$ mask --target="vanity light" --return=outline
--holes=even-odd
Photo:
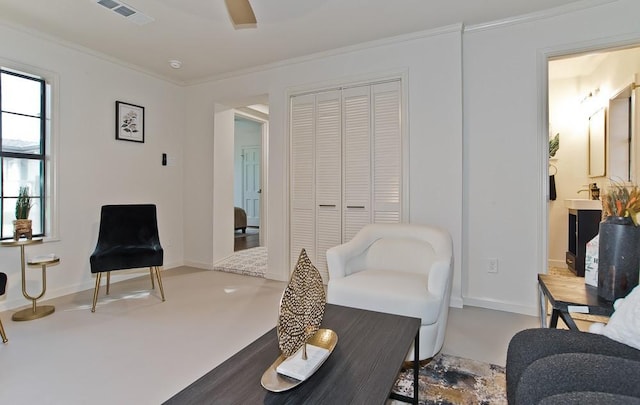
[[[592,116],[592,115],[605,106],[606,100],[603,99],[603,94],[600,88],[598,87],[588,93],[580,102],[581,108],[588,117]]]
[[[593,89],[595,90],[589,92],[581,101],[581,103],[583,103],[589,100],[589,99],[597,97],[600,92],[600,90],[599,88]]]

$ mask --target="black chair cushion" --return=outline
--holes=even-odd
[[[4,295],[6,290],[7,279],[7,275],[4,273],[0,272],[0,295]]]
[[[90,257],[91,273],[144,267],[159,266],[163,265],[163,250],[160,244],[157,225],[156,205],[151,204],[131,204],[127,205],[106,205],[102,207],[98,241],[94,252]]]

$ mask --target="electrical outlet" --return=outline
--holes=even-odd
[[[488,273],[497,273],[498,271],[498,259],[496,258],[489,258],[487,261],[487,269]]]

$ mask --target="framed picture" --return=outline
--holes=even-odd
[[[144,143],[144,134],[145,126],[144,107],[126,103],[120,101],[116,101],[116,140],[123,140]]]

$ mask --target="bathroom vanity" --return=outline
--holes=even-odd
[[[586,244],[599,233],[599,224],[601,220],[602,212],[602,202],[599,200],[585,200],[575,199],[573,200],[565,200],[565,204],[568,209],[568,249],[566,253],[566,263],[569,269],[578,276],[584,277],[585,267]]]

